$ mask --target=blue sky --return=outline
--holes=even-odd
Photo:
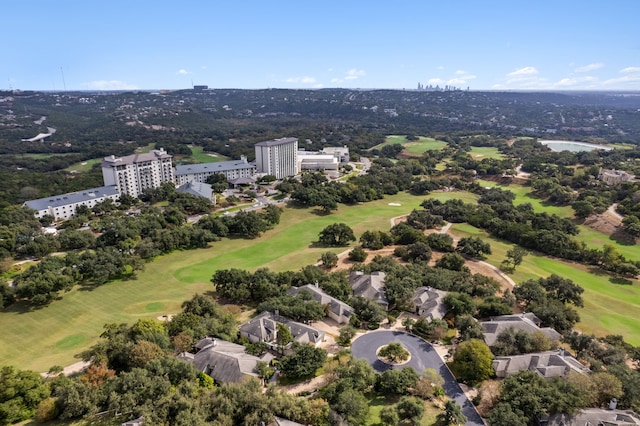
[[[340,0],[306,1],[178,0],[168,1],[118,0],[24,0],[3,2],[0,29],[3,48],[0,63],[0,89],[63,90],[116,89],[180,89],[203,83],[213,88],[416,88],[418,84],[449,85],[476,90],[640,90],[640,0],[457,0]]]

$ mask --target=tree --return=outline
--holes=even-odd
[[[362,249],[364,248],[359,247],[355,247],[348,253],[348,257],[350,261],[357,262],[364,262],[368,256],[367,252]]]
[[[0,369],[0,424],[13,424],[33,417],[40,402],[49,397],[50,394],[49,387],[38,373],[26,370],[18,370],[13,367],[5,366]]]
[[[472,339],[483,339],[483,330],[480,324],[472,315],[468,314],[464,314],[456,317],[455,322],[455,326],[458,331],[460,338],[460,340],[464,341]]]
[[[440,425],[447,426],[455,426],[464,425],[467,420],[466,416],[462,412],[461,407],[456,402],[452,400],[448,400],[445,404],[444,411],[437,416],[438,421]]]
[[[328,226],[321,231],[319,235],[319,242],[326,245],[333,246],[343,246],[347,245],[352,241],[356,241],[356,239],[352,229],[347,225],[343,223],[335,223]]]
[[[322,366],[326,359],[327,353],[324,349],[316,348],[311,345],[294,342],[292,346],[293,353],[284,357],[280,361],[280,371],[287,377],[294,379],[299,379],[313,376],[318,368]]]
[[[456,250],[463,254],[471,257],[480,259],[484,259],[486,254],[491,254],[491,248],[489,243],[485,243],[478,237],[464,237],[457,242]]]
[[[357,330],[353,326],[349,325],[345,325],[339,329],[339,335],[337,339],[336,338],[336,343],[341,346],[350,346],[352,338],[355,336]]]
[[[436,262],[435,267],[442,268],[457,271],[462,271],[464,267],[465,263],[465,259],[461,255],[457,253],[446,253]]]
[[[381,409],[380,413],[380,417],[381,423],[385,426],[397,426],[400,420],[398,413],[395,406],[386,406]]]
[[[521,264],[525,256],[529,254],[529,252],[523,248],[519,246],[515,246],[507,251],[505,260],[501,264],[502,269],[507,270],[511,272],[515,271],[515,268]]]
[[[412,425],[420,425],[422,418],[424,414],[424,405],[423,401],[416,397],[410,396],[402,396],[397,405],[397,409],[400,419],[404,420],[408,420]]]
[[[447,308],[447,312],[448,312],[456,316],[467,314],[472,315],[475,313],[475,304],[472,297],[465,293],[450,292],[444,297],[443,302]]]
[[[455,353],[453,362],[451,364],[451,368],[459,381],[474,386],[491,377],[494,373],[491,365],[493,356],[488,346],[480,340],[476,339],[461,342]]]
[[[338,257],[335,253],[331,252],[324,252],[321,256],[321,261],[324,267],[328,269],[330,269],[338,265]]]
[[[276,342],[281,352],[285,350],[284,349],[289,343],[293,341],[293,337],[290,330],[287,326],[279,322],[275,324],[277,329],[276,338]]]
[[[386,395],[406,395],[413,389],[420,379],[420,377],[412,367],[405,366],[401,369],[391,369],[386,371],[381,375],[379,375],[376,384],[376,390],[380,393]]]
[[[392,342],[380,349],[378,353],[378,356],[387,360],[388,362],[393,363],[406,361],[409,357],[409,353],[400,343],[396,342]]]

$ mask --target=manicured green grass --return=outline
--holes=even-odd
[[[196,163],[206,163],[226,161],[230,158],[220,154],[204,152],[203,148],[198,146],[190,146],[191,152],[191,159]]]
[[[0,313],[0,365],[13,365],[38,371],[46,371],[53,365],[67,365],[77,361],[74,356],[97,342],[105,323],[132,323],[141,318],[155,318],[162,315],[179,312],[181,303],[195,294],[213,290],[210,278],[217,269],[230,268],[256,269],[263,266],[277,271],[296,270],[308,264],[315,263],[325,251],[339,252],[346,249],[321,247],[314,244],[320,231],[329,224],[342,221],[352,227],[357,237],[368,229],[389,230],[391,218],[408,213],[419,205],[424,198],[402,193],[377,201],[355,206],[341,206],[337,213],[322,216],[313,210],[285,208],[280,225],[254,240],[228,239],[215,243],[208,249],[175,252],[148,263],[135,280],[115,281],[89,291],[75,289],[47,307],[30,311],[22,303]],[[402,206],[388,206],[397,202]]]
[[[619,334],[624,336],[626,341],[635,345],[640,345],[640,281],[631,279],[627,284],[621,284],[610,275],[591,267],[535,254],[530,254],[524,258],[523,262],[511,276],[517,284],[529,279],[535,279],[555,274],[571,279],[585,289],[583,296],[585,307],[577,309],[579,313],[581,320],[577,328],[584,332],[603,336],[609,334]],[[506,251],[514,245],[492,238],[484,231],[467,224],[454,224],[451,231],[459,237],[469,236],[480,237],[491,244],[492,252],[486,261],[498,267],[501,261],[506,257]]]
[[[472,146],[469,155],[475,160],[479,161],[486,158],[491,158],[500,160],[504,159],[505,155],[499,152],[498,148],[492,147],[476,147]]]
[[[66,168],[65,170],[72,172],[81,173],[90,171],[94,165],[101,162],[103,158],[94,158],[96,159],[91,159],[73,164]]]
[[[398,402],[383,396],[373,395],[368,398],[369,413],[365,423],[367,425],[381,425],[380,414],[382,408],[393,405]],[[443,411],[431,402],[426,400],[424,403],[425,411],[420,423],[421,426],[431,426],[435,424],[437,416]]]
[[[427,137],[419,136],[419,141],[408,141],[404,135],[388,135],[384,143],[375,146],[370,149],[380,149],[383,147],[388,145],[399,144],[403,145],[405,149],[404,153],[418,156],[429,150],[439,150],[445,147],[447,144],[446,142]]]
[[[535,212],[540,213],[544,212],[566,218],[571,219],[575,219],[573,209],[569,206],[558,206],[549,204],[533,195],[530,187],[516,184],[506,185],[500,185],[496,182],[479,179],[478,181],[481,186],[488,187],[494,187],[498,186],[504,190],[508,190],[514,193],[516,197],[514,204],[531,203]],[[640,259],[640,245],[634,245],[621,243],[613,239],[608,235],[587,226],[579,224],[578,228],[580,232],[575,238],[585,243],[588,247],[601,249],[604,244],[613,245],[617,251],[628,259],[633,260]]]

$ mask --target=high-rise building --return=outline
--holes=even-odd
[[[279,179],[289,176],[294,176],[298,174],[298,163],[297,159],[298,143],[298,138],[289,137],[260,142],[255,145],[256,166],[258,172],[274,176]]]
[[[123,157],[116,157],[113,155],[105,157],[101,164],[104,182],[105,186],[116,186],[120,194],[127,194],[133,197],[138,197],[146,188],[155,188],[166,182],[174,183],[174,173],[172,163],[172,156],[168,154],[163,148],[146,153],[136,154]]]

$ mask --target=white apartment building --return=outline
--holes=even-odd
[[[263,173],[268,175],[272,175],[279,179],[290,176],[296,176],[299,172],[297,156],[298,148],[298,139],[290,137],[260,142],[255,145],[256,165],[258,173]]]
[[[119,198],[119,194],[116,186],[104,186],[106,187],[93,188],[81,191],[59,195],[52,196],[39,199],[26,201],[23,205],[30,208],[36,212],[35,217],[39,219],[46,215],[50,215],[56,220],[65,220],[74,216],[78,206],[85,206],[90,209],[99,203],[103,202],[107,199],[117,202]]]
[[[102,171],[105,186],[116,186],[119,193],[127,194],[133,197],[138,197],[146,188],[155,188],[166,182],[174,183],[174,172],[172,164],[172,156],[168,154],[163,148],[146,153],[136,154],[123,157],[116,157],[112,155],[104,158],[102,162]]]
[[[208,177],[216,173],[223,174],[230,181],[240,178],[252,178],[256,173],[256,164],[248,162],[246,156],[241,156],[241,160],[224,161],[220,162],[182,165],[175,166],[175,180],[176,186],[180,186],[190,182],[199,182],[204,183]]]

